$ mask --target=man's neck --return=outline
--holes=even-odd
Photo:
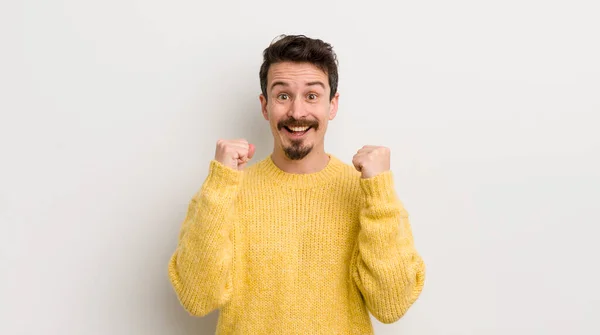
[[[312,173],[320,171],[326,167],[330,159],[327,153],[322,149],[318,149],[314,148],[307,156],[299,160],[292,160],[287,157],[283,151],[277,149],[272,152],[271,157],[275,165],[280,169],[288,173],[303,174]]]

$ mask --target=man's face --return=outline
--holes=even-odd
[[[273,134],[276,147],[280,148],[290,160],[298,160],[307,156],[314,147],[324,148],[324,137],[327,127],[328,121],[333,119],[337,112],[339,94],[337,93],[331,101],[329,100],[330,90],[327,74],[317,67],[309,63],[282,62],[271,65],[267,76],[267,90],[268,100],[261,94],[260,99],[264,118],[269,121],[271,130]]]

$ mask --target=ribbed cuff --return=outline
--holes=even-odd
[[[360,178],[360,184],[366,197],[367,204],[395,202],[396,196],[394,187],[393,176],[391,170],[389,170],[369,178]]]
[[[226,166],[219,162],[215,160],[211,160],[208,174],[207,179],[222,184],[228,185],[232,185],[239,184],[241,181],[243,176],[243,172]]]
[[[198,198],[202,196],[218,194],[221,200],[232,199],[235,194],[237,193],[238,187],[241,183],[243,176],[243,172],[230,168],[215,160],[211,160],[208,173],[203,185],[195,197]]]

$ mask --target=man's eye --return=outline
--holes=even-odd
[[[310,93],[308,96],[310,100],[314,100],[317,99],[317,95],[313,93]]]
[[[280,94],[278,96],[279,99],[286,100],[288,97],[288,95],[284,93]]]

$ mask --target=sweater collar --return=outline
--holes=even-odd
[[[263,160],[263,167],[261,170],[269,181],[276,185],[280,185],[291,188],[309,188],[322,185],[333,180],[335,177],[340,175],[343,169],[343,162],[333,155],[328,153],[329,161],[325,167],[319,171],[315,172],[302,174],[296,173],[289,173],[282,170],[275,164],[270,155]]]

